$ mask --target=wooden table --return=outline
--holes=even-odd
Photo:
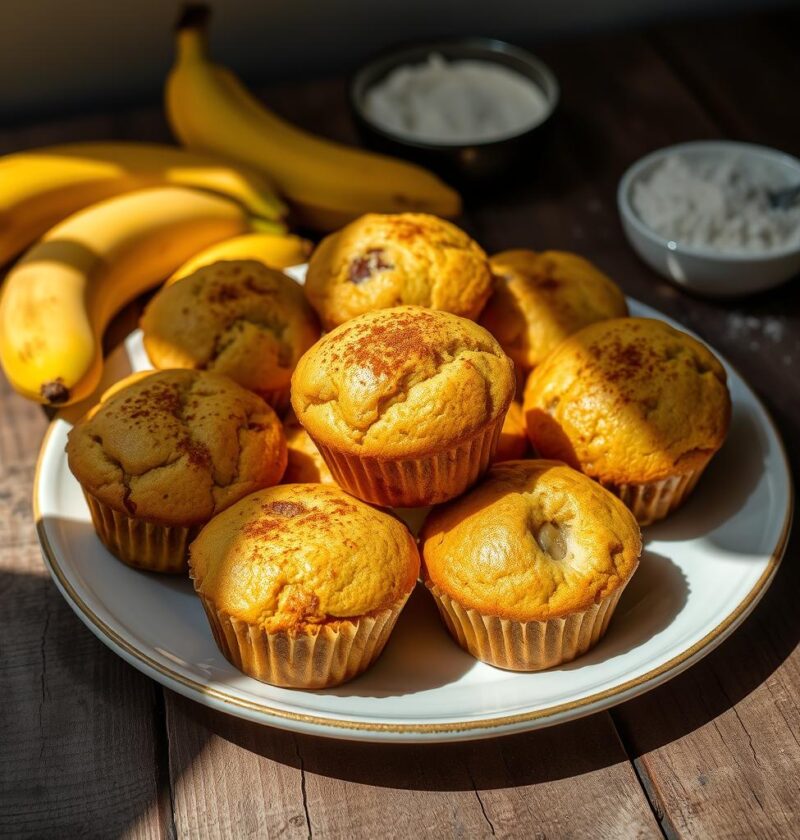
[[[35,458],[47,421],[41,409],[12,394],[2,380],[0,397],[0,835],[71,837],[537,837],[800,837],[800,570],[796,537],[769,594],[733,637],[691,670],[643,697],[571,724],[519,736],[448,746],[379,746],[330,741],[252,725],[203,708],[151,682],[103,647],[75,617],[45,573],[34,532],[30,500]],[[587,39],[541,48],[563,85],[563,106],[552,145],[544,159],[531,162],[531,179],[469,209],[462,222],[490,252],[514,246],[580,251],[610,273],[629,294],[656,306],[705,337],[737,366],[771,409],[796,464],[800,430],[800,285],[796,283],[743,303],[725,304],[695,300],[658,279],[638,260],[624,241],[615,206],[615,185],[626,166],[655,147],[696,138],[727,137],[769,144],[800,155],[797,97],[800,87],[799,16],[784,15],[672,26],[651,33]],[[166,139],[168,134],[158,107],[0,131],[0,152],[71,139],[110,138]],[[264,96],[279,112],[324,134],[353,139],[340,80],[265,90]]]

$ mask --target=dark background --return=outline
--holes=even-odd
[[[791,5],[787,0],[544,0],[328,0],[216,0],[211,45],[216,57],[242,74],[247,81],[257,83],[347,73],[375,51],[398,41],[443,34],[486,34],[530,46],[572,34],[638,28],[667,20],[716,16]],[[172,55],[171,33],[180,3],[166,0],[0,0],[0,124],[8,125],[42,116],[64,115],[88,109],[108,109],[158,99]]]

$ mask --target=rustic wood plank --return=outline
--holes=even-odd
[[[800,585],[800,570],[795,562],[800,543],[795,537],[788,548],[787,559],[762,604],[740,630],[701,665],[650,694],[618,708],[613,715],[671,835],[691,837],[724,836],[796,837],[800,831],[800,745],[797,734],[800,729],[800,621],[794,595]],[[714,117],[722,134],[777,146],[796,153],[800,148],[799,124],[785,113],[800,80],[800,57],[780,28],[762,19],[668,28],[654,38],[659,50]],[[685,307],[688,324],[700,329],[740,367],[775,412],[786,441],[795,441],[800,433],[800,385],[794,371],[800,356],[800,291],[795,283],[741,304]],[[796,473],[798,456],[789,448]]]
[[[134,838],[160,838],[170,835],[171,818],[166,778],[159,778],[154,686],[98,642],[71,612],[44,569],[35,535],[30,499],[35,459],[47,419],[40,408],[12,394],[5,378],[0,374],[0,599],[4,605],[0,618],[0,827],[2,837],[31,837],[124,836]]]
[[[253,725],[200,706],[168,691],[166,697],[170,735],[170,759],[176,826],[179,837],[237,838],[270,836],[343,838],[362,837],[609,837],[622,838],[658,836],[658,826],[607,714],[548,730],[490,741],[448,745],[387,745],[352,743],[299,735]]]

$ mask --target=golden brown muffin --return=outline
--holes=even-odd
[[[292,380],[292,404],[298,419],[317,445],[338,484],[360,498],[377,504],[410,507],[442,502],[462,492],[486,469],[496,448],[504,418],[514,390],[513,365],[490,334],[472,321],[447,313],[407,306],[368,312],[325,335],[300,361]]]
[[[422,530],[423,580],[435,598],[441,617],[455,639],[476,658],[498,667],[528,671],[553,667],[583,654],[603,636],[623,590],[636,569],[643,542],[634,517],[621,501],[590,479],[558,461],[508,461],[493,466],[482,483],[461,498],[431,512]]]
[[[528,452],[529,444],[522,407],[519,402],[511,401],[502,428],[497,448],[493,459],[494,463],[522,458]]]
[[[725,370],[715,356],[699,341],[661,321],[639,318],[605,320],[590,326],[568,338],[530,375],[525,392],[524,409],[529,436],[540,456],[561,459],[601,482],[630,506],[642,525],[662,518],[685,500],[710,460],[724,442],[732,411]]]
[[[485,252],[465,233],[447,221],[425,214],[404,213],[393,215],[368,214],[356,220],[339,231],[325,238],[310,258],[304,291],[327,331],[365,312],[406,304],[422,306],[476,319],[491,293],[492,278]]]
[[[419,557],[414,538],[400,521],[347,495],[337,487],[314,484],[291,484],[256,492],[214,518],[190,546],[190,572],[220,649],[233,665],[252,677],[277,685],[301,688],[319,688],[337,685],[362,673],[379,656],[419,575]]]
[[[223,376],[204,372],[173,370],[133,376],[129,384],[118,387],[69,431],[67,450],[69,467],[83,488],[97,533],[110,551],[129,565],[154,571],[178,572],[185,569],[187,542],[212,516],[253,491],[279,482],[286,465],[286,446],[281,425],[273,410],[261,399]]]
[[[318,449],[308,434],[299,423],[291,411],[284,422],[284,432],[286,437],[288,453],[288,461],[286,470],[283,477],[282,483],[286,484],[295,483],[311,483],[332,484],[336,483]]]
[[[149,303],[141,320],[146,351],[154,367],[201,369],[223,374],[264,399],[279,411],[288,405],[291,374],[299,358],[320,336],[317,318],[306,301],[300,286],[284,274],[253,260],[218,261],[160,290]]]
[[[615,284],[586,259],[571,253],[556,251],[537,252],[526,250],[511,250],[494,255],[489,262],[496,278],[494,291],[481,316],[480,323],[494,335],[523,374],[532,369],[567,336],[596,321],[626,316],[628,311],[624,296]]]

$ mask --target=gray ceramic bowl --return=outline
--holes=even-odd
[[[349,87],[349,97],[353,115],[363,141],[367,145],[384,153],[411,159],[441,174],[445,179],[462,186],[484,186],[508,174],[524,156],[530,164],[530,151],[541,141],[559,101],[559,86],[553,73],[543,62],[525,50],[502,41],[488,38],[463,38],[459,39],[438,40],[390,49],[368,62],[352,77]],[[425,62],[431,53],[437,53],[447,60],[472,59],[493,62],[514,70],[535,83],[543,92],[548,104],[547,111],[539,122],[522,132],[491,141],[469,144],[458,143],[450,144],[419,141],[399,136],[372,122],[364,112],[363,103],[366,92],[398,66]]]
[[[800,161],[780,151],[757,145],[728,141],[696,141],[663,148],[641,159],[628,169],[620,181],[617,198],[622,225],[629,242],[644,261],[665,278],[686,289],[708,297],[731,298],[766,290],[786,281],[800,272],[800,246],[790,246],[762,253],[727,253],[715,249],[690,246],[666,239],[647,226],[639,217],[632,204],[632,190],[637,181],[646,176],[667,156],[677,154],[690,159],[733,154],[745,161],[750,159],[764,163],[782,174],[788,186],[800,182]]]

